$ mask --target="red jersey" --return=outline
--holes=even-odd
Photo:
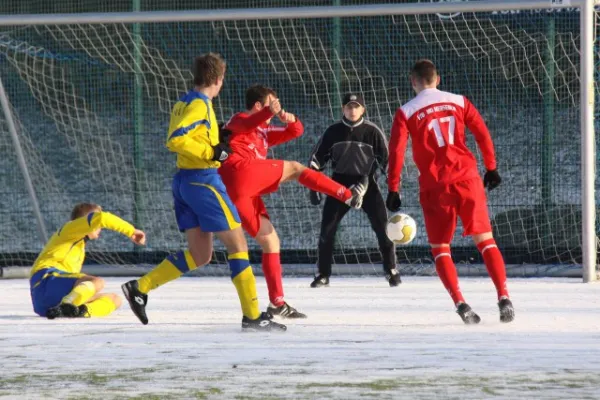
[[[302,135],[304,128],[298,117],[295,122],[287,124],[284,128],[268,124],[265,122],[274,116],[268,107],[264,107],[260,112],[250,114],[246,112],[241,112],[234,115],[225,126],[228,129],[232,132],[229,143],[233,153],[225,164],[230,164],[242,160],[263,159],[267,159],[267,152],[269,147],[284,143]]]
[[[466,145],[465,126],[473,133],[483,156],[485,167],[489,170],[497,169],[493,143],[486,125],[479,112],[466,97],[431,88],[424,90],[413,99],[397,110],[392,126],[389,147],[389,162],[388,187],[390,191],[398,191],[407,143],[410,134],[412,144],[413,158],[418,169],[420,189],[425,190],[460,181],[471,179],[479,176],[476,159]]]

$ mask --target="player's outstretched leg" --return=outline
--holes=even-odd
[[[507,323],[513,321],[515,316],[515,311],[509,296],[506,281],[506,273],[505,264],[501,253],[491,233],[486,233],[479,235],[474,235],[473,239],[476,243],[478,249],[482,255],[487,271],[495,286],[497,292],[500,317],[500,322]]]
[[[144,325],[148,324],[148,318],[146,312],[146,307],[148,303],[148,295],[149,291],[153,290],[166,283],[176,279],[185,273],[193,270],[197,268],[197,264],[189,251],[185,250],[169,255],[158,265],[152,270],[137,280],[130,281],[122,285],[122,290],[133,312]],[[189,243],[192,235],[188,232],[193,230],[186,231],[186,232]],[[213,247],[207,246],[211,252]],[[207,262],[205,256],[202,261],[206,261],[202,265]]]
[[[455,264],[453,262],[449,245],[445,244],[432,248],[432,253],[433,255],[437,273],[444,286],[450,295],[456,307],[458,315],[459,315],[465,324],[476,324],[480,322],[480,318],[465,301],[458,284],[458,277]]]
[[[316,170],[310,169],[295,161],[284,161],[284,168],[281,182],[296,180],[304,186],[314,191],[322,193],[339,200],[351,207],[358,209],[362,206],[362,199],[366,192],[368,187],[368,177],[365,177],[355,184],[348,188],[333,180],[326,175]]]

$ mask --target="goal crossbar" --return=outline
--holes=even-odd
[[[523,10],[527,9],[576,8],[581,7],[589,1],[596,5],[598,0],[487,0],[472,2],[414,3],[400,4],[383,4],[348,6],[329,6],[239,9],[201,10],[165,11],[90,13],[64,14],[36,14],[6,15],[0,16],[0,26],[29,25],[92,24],[110,23],[179,22],[243,20],[291,19],[306,18],[356,17],[363,17],[387,15],[411,15],[452,12],[478,12]]]

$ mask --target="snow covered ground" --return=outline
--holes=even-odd
[[[486,279],[462,279],[462,287],[470,304],[483,318],[479,326],[463,326],[437,278],[407,277],[400,288],[389,288],[382,278],[334,278],[330,288],[309,289],[310,278],[286,279],[287,299],[310,317],[306,320],[289,322],[286,334],[240,333],[240,311],[233,286],[227,278],[183,278],[152,293],[149,304],[150,325],[141,326],[125,304],[114,316],[103,319],[49,321],[32,315],[27,280],[0,281],[0,398],[112,399],[117,398],[159,399],[364,399],[516,399],[600,399],[600,285],[565,279],[512,279],[509,283],[516,309],[516,321],[508,325],[499,324],[492,283]],[[107,291],[118,291],[123,279],[108,279]],[[263,279],[258,277],[262,306],[266,306],[266,290]]]

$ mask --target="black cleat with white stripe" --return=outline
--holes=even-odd
[[[478,324],[481,320],[479,316],[474,312],[468,304],[464,303],[459,303],[457,306],[457,311],[456,311],[466,325],[473,324]]]
[[[145,309],[148,301],[148,295],[141,292],[139,289],[137,280],[133,280],[126,283],[121,286],[126,299],[128,300],[131,309],[136,316],[137,316],[141,323],[145,325],[148,324],[148,320]]]
[[[506,297],[502,297],[498,304],[500,315],[500,321],[504,323],[508,323],[514,321],[515,313],[512,302]]]
[[[46,318],[51,320],[57,318],[73,318],[84,317],[80,313],[79,307],[69,303],[62,303],[58,305],[47,310],[46,314]]]
[[[316,288],[329,286],[329,276],[317,275],[311,284],[311,288]]]
[[[281,307],[277,307],[270,303],[266,311],[271,315],[286,319],[302,319],[307,318],[307,316],[285,302]]]
[[[390,287],[396,287],[400,285],[402,283],[399,271],[395,268],[393,268],[386,272],[385,278],[389,281],[388,282]]]
[[[248,318],[249,317],[244,316],[242,320],[242,331],[247,332],[271,332],[269,331],[283,332],[287,330],[287,326],[272,321],[272,317],[269,313],[263,312],[257,319],[253,320]]]

